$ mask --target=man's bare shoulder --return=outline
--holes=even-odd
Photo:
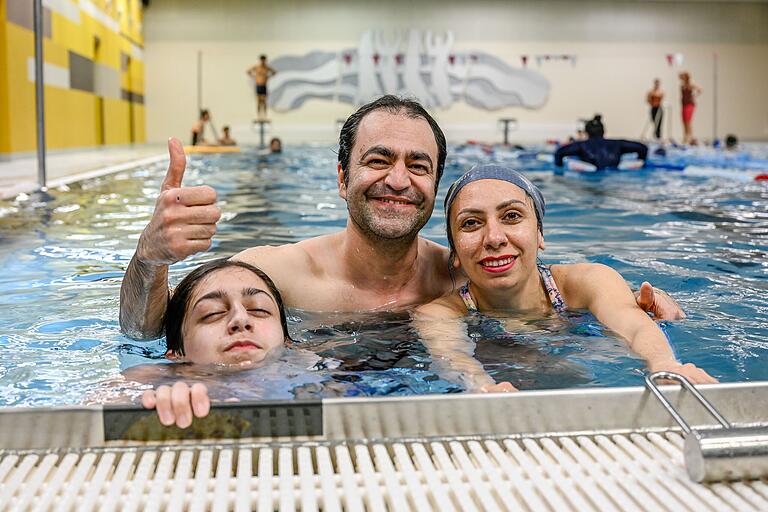
[[[316,279],[321,278],[328,272],[328,261],[333,261],[332,256],[334,249],[338,247],[338,234],[332,234],[312,238],[295,243],[276,246],[259,246],[245,250],[235,255],[233,259],[248,263],[260,268],[270,276],[281,289],[293,282],[301,282],[301,279],[310,278]]]
[[[420,243],[420,251],[425,255],[427,259],[434,261],[437,264],[441,264],[448,261],[449,249],[442,245],[422,237],[419,237]]]

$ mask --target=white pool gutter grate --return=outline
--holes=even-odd
[[[683,440],[678,432],[548,437],[486,438],[385,443],[269,445],[241,444],[150,449],[142,448],[95,449],[76,452],[5,452],[0,455],[0,510],[111,510],[134,511],[167,510],[190,511],[202,510],[363,511],[582,510],[586,511],[695,510],[699,511],[768,510],[768,480],[705,485],[690,482],[683,465],[681,449]]]
[[[590,390],[522,393],[512,396],[458,396],[328,400],[317,406],[293,403],[287,410],[261,404],[248,408],[218,410],[238,426],[249,424],[250,431],[263,432],[268,417],[304,434],[286,436],[278,424],[279,438],[155,441],[115,438],[117,419],[130,417],[92,408],[0,410],[0,510],[96,510],[377,511],[544,511],[739,510],[768,511],[768,479],[701,484],[690,481],[682,456],[683,439],[662,408],[640,388],[616,388],[609,390]],[[704,393],[737,423],[754,424],[767,414],[768,382],[710,387]],[[704,429],[684,393],[674,389],[667,392],[672,401]],[[155,432],[146,424],[151,415],[124,427],[123,433]]]

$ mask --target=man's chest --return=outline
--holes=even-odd
[[[314,281],[292,289],[288,299],[289,306],[312,311],[344,311],[349,312],[383,310],[387,311],[408,309],[430,301],[441,294],[441,287],[415,280],[400,287],[385,289],[380,288],[376,289],[344,281]]]

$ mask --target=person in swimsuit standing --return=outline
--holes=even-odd
[[[648,92],[646,100],[650,108],[650,117],[654,127],[655,128],[654,135],[657,140],[661,139],[661,132],[663,116],[662,103],[664,96],[664,92],[661,88],[659,79],[654,79],[652,90]]]
[[[681,82],[682,119],[684,131],[684,138],[683,142],[687,144],[692,144],[694,140],[692,129],[692,120],[695,108],[695,101],[702,91],[701,87],[693,83],[688,72],[681,72],[679,75]]]
[[[257,114],[260,119],[266,119],[267,109],[267,85],[268,79],[275,75],[278,71],[267,65],[267,56],[262,54],[260,57],[260,63],[251,67],[246,73],[255,80],[255,92],[257,99]]]
[[[637,304],[628,286],[620,274],[605,265],[586,263],[545,266],[538,262],[538,251],[545,248],[542,225],[545,209],[544,199],[538,188],[521,173],[503,166],[490,164],[476,166],[452,184],[444,202],[451,266],[462,270],[468,279],[466,284],[415,310],[414,322],[434,360],[458,374],[468,390],[491,391],[510,391],[514,389],[507,381],[496,385],[467,349],[471,344],[461,323],[461,318],[478,313],[509,313],[537,317],[561,314],[570,309],[588,310],[603,324],[626,341],[630,349],[645,360],[650,371],[672,371],[683,375],[695,383],[708,383],[717,381],[695,365],[678,363],[663,332]]]
[[[191,129],[191,145],[208,145],[208,144],[204,137],[205,126],[210,122],[210,115],[208,110],[204,109],[200,111],[198,120],[193,125]]]

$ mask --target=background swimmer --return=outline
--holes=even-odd
[[[455,182],[449,190],[444,203],[452,265],[467,276],[468,284],[418,309],[416,315],[417,326],[435,361],[444,363],[463,374],[462,378],[469,389],[497,391],[511,390],[509,382],[495,385],[466,347],[468,340],[466,326],[458,319],[477,313],[507,313],[538,318],[571,310],[589,310],[602,323],[626,341],[630,349],[644,359],[650,371],[665,370],[683,374],[696,384],[717,381],[693,364],[682,364],[677,361],[662,330],[640,308],[623,278],[614,270],[604,265],[586,263],[545,266],[537,263],[538,251],[545,248],[542,226],[545,203],[540,191],[523,175],[511,169],[495,165],[475,166]]]
[[[605,128],[600,115],[596,115],[584,125],[588,137],[587,141],[578,141],[559,147],[555,153],[554,162],[556,166],[562,167],[564,157],[576,157],[582,161],[594,165],[597,169],[618,168],[621,161],[621,156],[625,154],[636,153],[639,160],[645,161],[648,150],[647,145],[637,142],[618,139],[604,139]]]

